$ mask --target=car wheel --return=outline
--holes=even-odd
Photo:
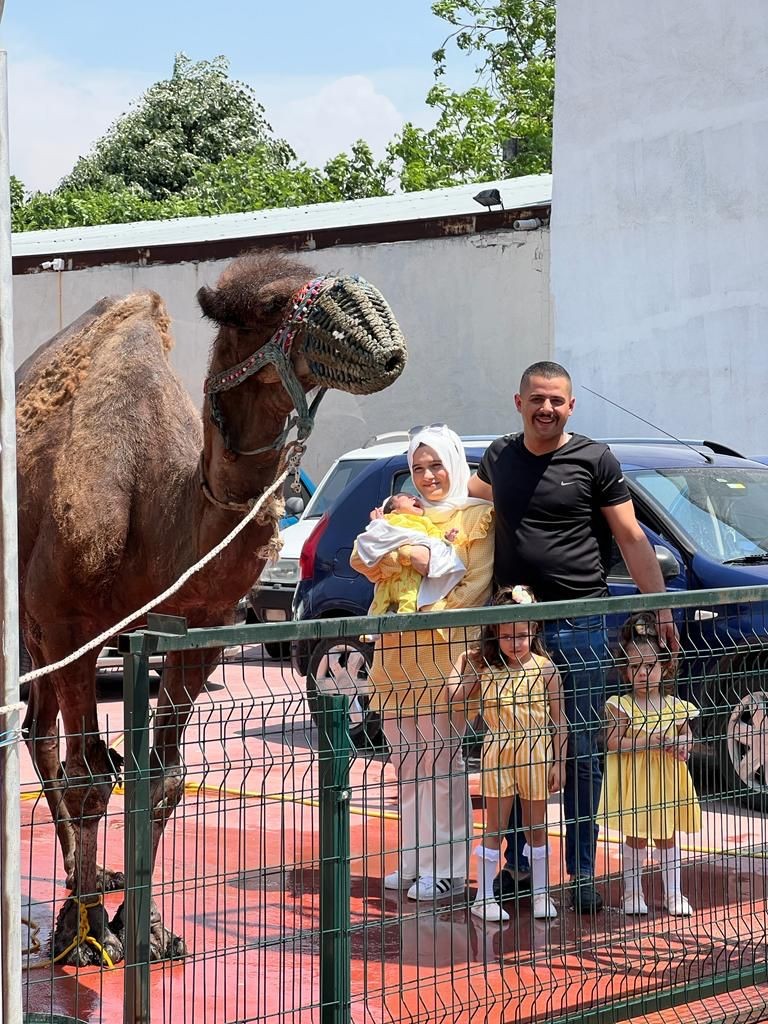
[[[284,661],[290,659],[290,642],[269,642],[264,644],[264,648],[270,659],[277,661]]]
[[[349,699],[349,731],[352,741],[357,748],[372,747],[379,749],[385,745],[380,714],[370,709],[370,697],[368,674],[374,647],[355,638],[335,638],[320,641],[314,648],[310,657],[306,679],[307,697],[311,714],[316,726],[319,722],[317,694],[322,692],[346,695]]]
[[[768,805],[768,691],[761,688],[761,681],[757,676],[744,681],[739,693],[731,695],[729,710],[719,716],[719,763],[724,798],[736,798],[759,810],[765,810]]]

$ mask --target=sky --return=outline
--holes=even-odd
[[[8,51],[11,171],[30,189],[50,189],[118,116],[154,82],[170,76],[174,55],[181,50],[197,61],[223,54],[231,61],[231,75],[252,85],[276,133],[289,141],[301,159],[318,165],[363,136],[380,156],[387,142],[407,119],[426,128],[435,118],[423,100],[433,80],[431,54],[446,37],[451,26],[432,15],[429,0],[289,0],[282,3],[264,0],[129,0],[6,0],[0,32],[0,47]],[[470,84],[473,76],[471,63],[457,53],[450,66],[450,84],[460,89]]]

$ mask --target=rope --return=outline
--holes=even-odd
[[[30,969],[40,969],[52,966],[61,961],[71,952],[82,943],[89,944],[99,952],[103,963],[109,969],[113,969],[115,965],[109,954],[94,936],[90,934],[90,927],[87,910],[103,906],[103,896],[99,896],[95,902],[85,903],[73,895],[68,898],[77,903],[79,910],[79,920],[77,933],[68,946],[53,958],[32,965]],[[23,951],[28,955],[38,951],[40,947],[38,938],[39,927],[32,919],[22,918],[22,923],[28,926],[30,933],[30,947]]]
[[[66,657],[52,664],[29,672],[20,677],[19,683],[27,683],[69,666],[90,651],[104,646],[108,641],[154,608],[168,599],[181,589],[191,577],[202,569],[221,553],[258,514],[266,500],[280,488],[287,477],[293,470],[289,456],[287,466],[254,504],[240,522],[213,548],[196,563],[184,572],[170,587],[116,624],[103,632]]]

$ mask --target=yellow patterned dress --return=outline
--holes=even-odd
[[[449,710],[446,683],[459,656],[477,636],[477,629],[456,628],[449,630],[426,630],[382,634],[377,641],[369,677],[372,690],[371,706],[383,713],[399,710],[402,714],[411,715]],[[490,596],[493,566],[493,507],[488,504],[474,504],[464,508],[441,511],[429,508],[425,513],[442,534],[456,527],[460,533],[453,547],[466,567],[466,574],[447,597],[431,606],[429,610],[440,610],[477,607],[485,604]],[[350,561],[351,566],[375,584],[399,573],[401,566],[410,564],[407,546],[384,557],[374,566],[368,567],[359,559],[355,546]]]
[[[531,662],[526,668],[515,670],[496,666],[484,670],[481,677],[482,712],[488,731],[484,740],[482,772],[482,791],[485,796],[500,798],[518,795],[524,800],[546,800],[548,796],[548,772],[552,759],[549,705],[546,683],[551,662],[547,658],[531,653]]]
[[[659,710],[644,709],[638,706],[630,694],[607,700],[609,721],[617,717],[610,709],[620,709],[631,722],[626,735],[636,740],[634,751],[606,752],[601,798],[598,816],[602,826],[619,831],[626,836],[654,840],[669,840],[678,831],[693,833],[701,829],[701,810],[687,763],[656,747],[647,747],[648,734],[664,733],[672,738],[680,726],[699,715],[698,709],[692,704],[674,696],[665,696]]]

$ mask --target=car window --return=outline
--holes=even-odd
[[[637,471],[627,474],[636,486],[660,508],[680,531],[707,556],[724,562],[735,559],[768,554],[768,471],[708,466],[699,468]]]
[[[365,459],[361,460],[339,460],[331,471],[314,492],[302,518],[320,518],[341,493],[373,460]]]
[[[390,494],[402,493],[413,494],[417,494],[418,492],[408,471],[402,471],[394,475]],[[473,473],[477,470],[478,463],[468,460],[471,472]]]

